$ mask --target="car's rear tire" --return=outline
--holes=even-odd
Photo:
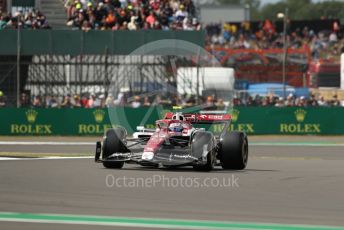
[[[248,160],[248,143],[247,136],[242,132],[238,132],[234,131],[229,133],[228,133],[223,136],[220,145],[220,158],[221,164],[223,169],[226,169],[241,170],[246,168]]]
[[[103,166],[107,168],[116,168],[118,169],[123,167],[124,163],[125,162],[119,162],[108,160],[107,159],[108,157],[114,153],[123,151],[124,147],[124,143],[126,136],[126,130],[123,128],[117,127],[119,128],[108,129],[105,134],[105,136],[103,140],[102,150],[102,154]]]
[[[196,132],[193,137],[191,143],[191,154],[194,156],[202,156],[204,150],[204,146],[206,146],[208,151],[207,158],[207,163],[203,165],[194,165],[193,168],[198,171],[210,171],[213,169],[216,162],[215,154],[215,144],[213,134],[209,132],[203,132],[199,131],[201,132]]]

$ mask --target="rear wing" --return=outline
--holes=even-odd
[[[205,124],[222,123],[226,123],[231,121],[231,115],[229,114],[184,114],[185,119],[191,123],[196,123],[194,124],[200,123]]]
[[[200,113],[188,114],[183,114],[184,117],[186,121],[188,121],[192,124],[216,124],[216,123],[220,124],[224,124],[224,125],[221,132],[219,136],[220,138],[227,133],[228,130],[230,125],[231,119],[231,115],[226,113],[223,111],[201,111]],[[173,112],[169,112],[165,114],[165,119],[170,120],[173,116]]]
[[[200,123],[204,124],[223,123],[229,123],[231,120],[231,115],[229,114],[223,113],[219,113],[215,111],[203,111],[205,112],[190,114],[183,114],[185,120],[195,124]],[[172,119],[173,113],[169,112],[165,114],[165,119]]]

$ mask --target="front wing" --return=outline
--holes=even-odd
[[[114,153],[105,159],[100,159],[102,149],[101,142],[96,142],[96,149],[95,160],[96,162],[111,161],[119,161],[129,163],[134,163],[147,166],[149,165],[156,166],[163,165],[167,166],[196,165],[201,165],[207,163],[207,156],[208,152],[206,151],[203,152],[201,157],[198,158],[192,155],[189,146],[183,147],[174,145],[166,146],[162,147],[155,153],[153,158],[148,160],[142,158],[144,146],[142,144],[146,143],[146,140],[138,139],[132,139],[128,141],[127,149],[130,151],[121,153]]]

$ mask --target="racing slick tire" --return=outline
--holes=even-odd
[[[198,156],[202,155],[204,150],[204,146],[207,146],[207,152],[208,150],[207,159],[207,163],[203,165],[193,165],[193,168],[198,171],[211,171],[214,167],[216,162],[215,151],[215,143],[213,134],[210,132],[196,132],[193,137],[191,143],[191,154],[194,156]]]
[[[114,153],[123,151],[125,138],[126,138],[126,131],[124,128],[118,127],[117,128],[109,129],[106,132],[104,139],[103,138],[102,151],[103,155],[102,156],[103,162],[102,162],[104,167],[107,168],[115,168],[119,169],[123,167],[124,163],[125,162],[121,162],[111,161],[107,160],[107,157]]]
[[[228,133],[223,136],[220,147],[220,158],[221,164],[223,169],[242,170],[246,168],[248,160],[248,142],[246,134],[242,132],[237,132],[233,131],[233,132]]]

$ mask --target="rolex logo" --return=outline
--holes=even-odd
[[[233,109],[231,113],[231,117],[233,122],[236,122],[239,116],[240,111],[239,110]]]
[[[301,109],[297,109],[295,112],[295,116],[297,121],[299,122],[303,122],[305,120],[306,114],[307,112],[305,110]]]
[[[38,113],[38,112],[32,109],[30,109],[26,111],[26,117],[28,122],[30,123],[34,123],[36,120]]]
[[[103,110],[99,109],[98,109],[93,112],[94,118],[97,123],[101,123],[104,119],[105,113]]]

